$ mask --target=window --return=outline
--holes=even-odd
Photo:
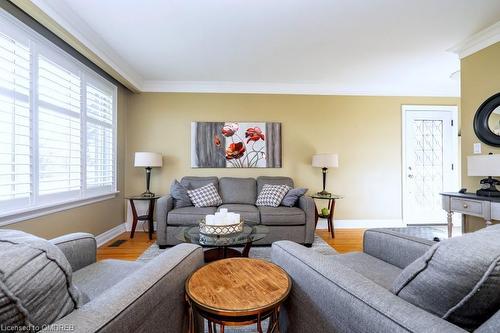
[[[27,216],[34,212],[43,213],[44,209],[84,202],[116,193],[116,86],[100,76],[42,37],[2,11],[0,15],[0,224],[22,214]]]

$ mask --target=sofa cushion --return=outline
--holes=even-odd
[[[259,211],[256,206],[252,205],[242,204],[223,204],[217,209],[219,210],[222,208],[226,208],[230,212],[238,213],[245,221],[246,222],[260,223],[260,216]]]
[[[188,189],[195,189],[210,184],[214,184],[217,190],[219,190],[219,185],[218,178],[213,176],[209,177],[208,177],[186,176],[181,179],[180,183],[185,187]]]
[[[362,275],[383,287],[387,289],[390,289],[393,283],[403,269],[385,262],[379,259],[364,253],[355,252],[331,256],[331,260],[338,262]]]
[[[55,245],[44,239],[16,230],[0,229],[0,321],[1,325],[24,327],[31,325],[39,326],[51,324],[70,313],[82,304],[82,295],[74,285],[72,281],[72,270],[70,264],[60,249]]]
[[[299,208],[295,207],[286,207],[282,206],[276,207],[270,207],[262,206],[258,208],[260,212],[260,218],[261,224],[268,225],[305,225],[305,215],[304,211]]]
[[[307,188],[291,188],[286,194],[281,203],[282,206],[291,207],[295,206],[295,205],[299,198],[305,194],[308,190]]]
[[[171,186],[170,191],[170,195],[174,198],[174,202],[175,208],[179,208],[193,206],[191,200],[188,195],[187,190],[188,192],[188,188],[181,184],[176,180],[175,179]]]
[[[222,200],[214,184],[211,183],[196,189],[187,191],[188,195],[195,207],[216,207],[222,204]]]
[[[253,178],[242,178],[224,177],[219,180],[220,193],[222,198],[223,204],[245,204],[254,205],[257,197],[256,180]]]
[[[500,224],[479,231],[459,237],[448,239],[438,243],[430,248],[427,252],[404,269],[393,285],[391,290],[397,295],[409,302],[443,318],[465,329],[472,330],[479,326],[497,311],[500,306]]]
[[[129,275],[143,266],[143,264],[138,262],[121,260],[103,260],[87,266],[73,273],[73,281],[77,288],[88,296],[90,300],[94,299]]]
[[[216,207],[193,207],[189,207],[177,208],[172,210],[168,212],[167,219],[167,225],[180,225],[182,226],[195,225],[199,224],[200,220],[206,216],[216,213]]]
[[[293,189],[294,185],[292,178],[288,177],[276,176],[261,176],[257,178],[257,196],[261,191],[262,189],[265,184],[276,185],[286,185]]]

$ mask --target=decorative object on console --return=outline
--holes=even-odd
[[[219,194],[214,184],[211,183],[196,189],[187,191],[188,195],[195,207],[211,207],[218,206],[222,204],[222,199]]]
[[[156,195],[150,191],[150,181],[151,171],[153,167],[162,167],[162,155],[157,153],[149,152],[136,152],[135,154],[134,167],[144,167],[146,171],[146,192],[142,193],[142,197],[153,197]]]
[[[256,206],[261,206],[278,207],[287,193],[289,191],[290,187],[286,185],[278,185],[264,184],[262,189],[258,195],[256,202]]]
[[[338,168],[338,154],[314,154],[312,160],[312,166],[322,168],[323,180],[323,186],[322,191],[316,194],[327,196],[332,193],[326,191],[326,176],[328,168]]]
[[[468,172],[468,176],[483,176],[488,177],[480,180],[481,188],[475,193],[479,196],[496,197],[500,197],[500,192],[496,187],[496,185],[500,185],[500,181],[491,177],[496,176],[500,176],[500,154],[491,154],[487,155],[475,155],[467,157]]]
[[[485,102],[483,102],[476,112],[473,123],[475,134],[484,143],[491,146],[500,147],[500,92],[488,98]]]
[[[269,123],[263,122],[247,122],[243,123],[233,122],[193,122],[191,125],[191,156],[193,168],[281,168],[281,123],[273,122]]]

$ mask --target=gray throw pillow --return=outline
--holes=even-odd
[[[0,229],[0,323],[4,326],[16,327],[20,329],[31,325],[39,327],[50,324],[65,316],[81,305],[81,294],[72,283],[72,272],[70,264],[60,249],[46,240],[37,237],[17,230]]]
[[[479,231],[459,237],[448,239],[438,243],[430,248],[426,253],[405,268],[393,283],[391,290],[395,294],[409,302],[467,330],[474,330],[495,313],[500,307],[500,225],[495,225]]]
[[[176,180],[175,179],[171,186],[170,191],[170,195],[174,198],[174,202],[175,208],[189,207],[193,205],[189,196],[188,195],[188,188],[187,188],[181,184]]]
[[[307,188],[294,188],[289,190],[283,199],[281,203],[281,206],[293,207],[296,203],[299,198],[305,194],[308,190]]]

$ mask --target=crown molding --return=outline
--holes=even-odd
[[[459,57],[461,59],[479,51],[500,41],[500,21],[487,28],[471,36],[462,42],[449,49],[450,52],[456,53]]]
[[[339,89],[327,84],[302,84],[280,83],[246,82],[212,81],[155,81],[147,80],[143,82],[142,89],[143,92],[170,92],[193,93],[234,93],[257,94],[286,94],[309,95],[343,95],[366,96],[417,96],[440,97],[459,97],[459,91],[427,91],[423,89],[419,91],[411,90],[413,91],[395,91],[369,90]]]
[[[49,0],[33,0],[29,1],[19,0],[9,0],[70,45],[118,81],[131,90],[135,92],[141,91],[142,81],[142,77],[131,68],[119,55],[106,45],[100,36],[96,33],[75,13],[70,8],[59,3],[56,9]]]

